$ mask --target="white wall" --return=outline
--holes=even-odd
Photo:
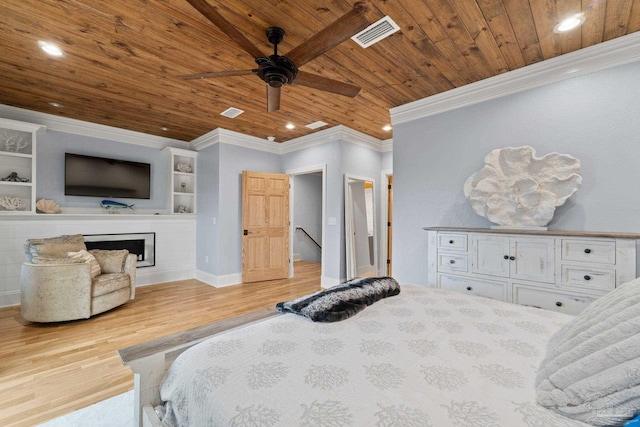
[[[491,223],[474,213],[462,191],[466,178],[482,167],[484,157],[493,149],[511,146],[531,145],[539,156],[555,151],[572,155],[582,162],[583,187],[558,209],[549,229],[640,232],[640,193],[635,189],[640,177],[640,114],[640,63],[633,63],[555,83],[485,102],[394,126],[394,151],[393,156],[394,194],[393,265],[395,277],[403,282],[427,284],[427,235],[421,228],[425,226],[452,226],[489,227]]]
[[[73,234],[143,233],[156,232],[155,260],[156,266],[137,268],[137,286],[191,278],[195,277],[195,219],[185,219],[173,216],[154,217],[150,216],[135,218],[131,216],[112,218],[118,215],[72,216],[49,215],[46,219],[41,216],[24,219],[3,218],[0,224],[0,306],[20,304],[20,271],[22,263],[26,260],[23,246],[28,238],[42,238]]]

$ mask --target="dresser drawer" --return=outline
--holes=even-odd
[[[563,265],[561,269],[562,285],[579,287],[606,291],[615,289],[616,277],[615,268],[593,268],[582,266]]]
[[[464,272],[468,272],[468,256],[465,254],[454,254],[438,253],[438,271]]]
[[[514,284],[513,289],[513,302],[518,304],[536,307],[574,315],[578,314],[594,301],[597,297],[593,296],[575,295],[567,293],[530,287]]]
[[[615,241],[597,240],[567,239],[562,239],[562,260],[579,261],[598,263],[615,264],[616,260],[616,248]]]
[[[437,238],[437,246],[439,250],[467,251],[468,247],[468,240],[466,234],[448,233],[438,233]]]
[[[489,298],[501,301],[506,301],[506,292],[507,286],[506,282],[492,282],[469,278],[450,275],[440,274],[438,279],[440,288]]]

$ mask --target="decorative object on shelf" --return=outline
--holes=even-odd
[[[192,173],[193,171],[192,167],[189,164],[181,162],[178,162],[176,165],[176,170],[180,172],[188,173]]]
[[[511,228],[544,228],[551,220],[557,207],[561,205],[580,188],[582,182],[580,161],[570,155],[555,153],[551,153],[539,158],[535,156],[535,149],[528,146],[508,147],[491,151],[485,158],[485,166],[467,179],[464,185],[464,194],[470,201],[475,212],[500,226]]]
[[[24,149],[29,147],[31,141],[25,136],[14,134],[1,133],[0,136],[0,140],[4,140],[4,151],[22,153]]]
[[[187,188],[187,184],[184,182],[182,182],[180,186],[180,188],[181,192],[185,192],[186,194]]]
[[[133,208],[135,204],[127,205],[127,204],[110,200],[102,200],[100,204],[100,206],[106,209],[109,214],[115,214],[119,213],[119,209],[129,209],[134,210]]]
[[[53,200],[47,199],[40,199],[36,204],[36,212],[46,214],[57,214],[61,212],[59,205]]]
[[[26,206],[23,200],[18,197],[12,196],[2,196],[0,199],[0,207],[1,207],[8,211],[16,211],[16,210],[20,211],[25,210]]]
[[[187,207],[184,205],[179,205],[178,208],[178,213],[188,213],[187,211]]]
[[[18,176],[17,172],[13,171],[15,172],[11,172],[8,176],[1,178],[0,177],[0,181],[11,182],[19,182],[26,183],[30,182],[30,179],[26,178],[22,178]]]

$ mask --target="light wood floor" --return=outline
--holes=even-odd
[[[21,318],[19,307],[0,308],[0,426],[34,426],[45,421],[127,391],[133,389],[133,373],[122,365],[115,350],[131,345],[262,308],[319,290],[320,286],[320,263],[295,262],[295,279],[279,280],[215,288],[194,279],[136,288],[136,299],[120,307],[87,320],[49,324],[30,323]]]

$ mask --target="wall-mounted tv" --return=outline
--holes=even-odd
[[[65,195],[119,198],[150,199],[151,182],[150,177],[150,164],[109,158],[96,157],[70,153],[65,153]]]

